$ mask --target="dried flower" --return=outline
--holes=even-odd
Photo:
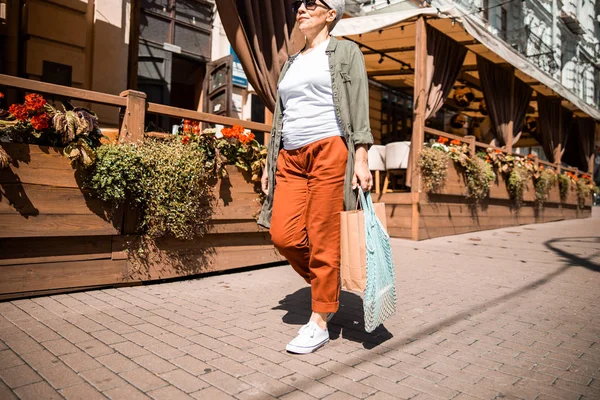
[[[26,121],[28,117],[28,112],[25,106],[18,104],[12,104],[9,108],[9,113],[16,119],[20,121]]]
[[[25,107],[30,111],[34,112],[43,109],[47,102],[42,96],[36,93],[32,93],[25,96]]]
[[[48,128],[50,119],[48,115],[46,113],[42,113],[44,114],[36,115],[31,117],[30,122],[34,129],[40,131]]]
[[[0,148],[0,169],[7,168],[12,160],[11,158],[5,150],[1,147]]]

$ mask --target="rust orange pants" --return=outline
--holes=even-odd
[[[339,306],[340,282],[340,214],[343,210],[344,179],[348,153],[344,140],[339,136],[320,140],[296,150],[281,150],[278,157],[276,179],[270,232],[275,246],[282,255],[286,258],[297,273],[311,285],[312,312],[336,312]]]

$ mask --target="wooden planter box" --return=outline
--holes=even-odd
[[[38,294],[62,292],[97,287],[193,275],[214,271],[276,262],[282,259],[272,245],[268,232],[259,229],[255,221],[255,214],[260,210],[255,185],[235,168],[228,167],[229,177],[215,183],[215,193],[218,200],[212,220],[210,233],[195,241],[161,240],[144,249],[144,259],[134,255],[141,253],[129,251],[130,245],[140,238],[135,235],[124,235],[124,219],[136,211],[119,209],[96,199],[86,190],[81,189],[83,176],[72,168],[59,149],[32,145],[1,143],[14,161],[12,166],[0,172],[0,300]]]

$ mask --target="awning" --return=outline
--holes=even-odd
[[[513,66],[521,73],[529,76],[528,82],[537,90],[531,80],[539,82],[592,118],[600,121],[600,110],[586,103],[555,79],[544,72],[505,42],[495,37],[472,16],[467,15],[455,6],[445,6],[438,8],[424,8],[343,19],[338,23],[332,33],[335,36],[350,36],[379,31],[383,29],[395,26],[419,16],[427,16],[445,19],[452,19],[461,24],[463,28],[471,37],[501,58],[507,63]]]

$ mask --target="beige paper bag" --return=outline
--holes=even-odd
[[[366,243],[364,223],[364,215],[362,210],[353,210],[341,212],[341,254],[340,267],[342,287],[347,290],[364,292],[366,285]],[[383,227],[387,230],[385,207],[385,203],[374,203],[374,210]]]

